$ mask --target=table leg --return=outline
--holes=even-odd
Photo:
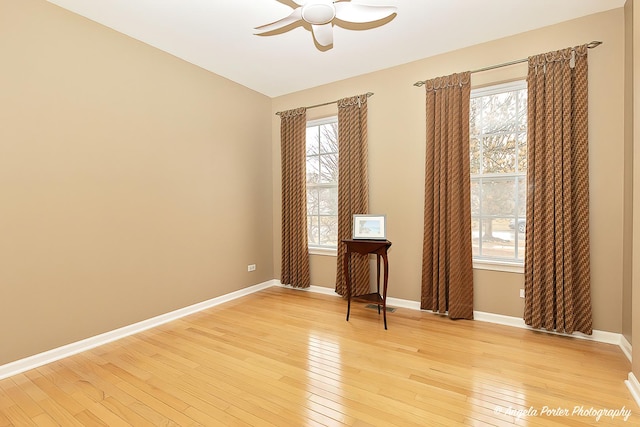
[[[351,287],[349,269],[349,260],[350,252],[348,251],[344,254],[343,270],[345,278],[345,285],[347,294],[348,308],[347,310],[346,321],[349,321],[350,309],[351,291]]]
[[[376,254],[377,260],[377,270],[376,268],[377,274],[377,294],[380,295],[380,254]],[[377,306],[378,310],[378,314],[380,314],[380,302],[378,299]]]
[[[385,330],[387,330],[386,311],[386,299],[387,295],[388,273],[388,261],[386,253],[381,256],[383,256],[384,266],[384,279],[383,298],[382,296],[383,304],[383,314],[384,324]]]

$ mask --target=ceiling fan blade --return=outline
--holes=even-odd
[[[253,28],[257,30],[256,34],[259,34],[280,29],[298,21],[302,19],[301,7],[297,7],[299,8],[294,9],[292,13],[288,16],[277,21],[264,25]]]
[[[312,25],[313,34],[318,44],[322,46],[329,46],[333,44],[333,29],[331,23],[319,25]]]
[[[355,4],[348,2],[336,2],[334,5],[336,12],[336,18],[343,21],[354,23],[365,23],[380,20],[388,17],[397,12],[397,8],[392,6],[372,6]]]

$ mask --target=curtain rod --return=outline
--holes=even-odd
[[[324,106],[336,103],[340,101],[338,100],[335,101],[327,102],[310,106],[305,107],[303,108],[309,109]],[[367,98],[375,94],[371,92],[367,92],[366,94]],[[277,112],[274,114],[279,115],[283,114],[281,113],[283,112]]]
[[[470,71],[470,73],[474,73],[481,72],[513,65],[526,62],[528,61],[528,57],[523,59],[521,59],[499,64],[486,67]],[[587,44],[587,48],[591,49],[596,47],[604,43],[600,41],[593,41]],[[418,81],[412,85],[419,87],[423,86],[427,81]]]

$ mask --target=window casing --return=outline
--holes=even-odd
[[[307,122],[306,139],[306,176],[308,244],[311,253],[330,255],[335,255],[337,247],[338,211],[338,125],[337,116],[324,119]]]
[[[527,114],[527,93],[525,81],[520,81],[472,90],[470,108],[470,143],[472,246],[474,266],[478,264],[493,265],[522,266],[524,262],[526,223]]]

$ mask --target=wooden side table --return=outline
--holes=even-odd
[[[346,285],[348,305],[346,320],[349,320],[351,298],[352,290],[349,269],[349,261],[351,253],[357,253],[365,255],[370,254],[376,254],[377,262],[377,292],[353,297],[356,299],[373,302],[377,304],[378,308],[378,314],[380,314],[380,307],[382,304],[385,331],[387,329],[386,312],[386,301],[388,278],[388,265],[387,252],[392,243],[387,240],[372,240],[350,239],[345,239],[341,241],[346,245],[346,251],[343,265]],[[384,278],[382,295],[380,292],[380,260],[382,257],[384,264]]]

